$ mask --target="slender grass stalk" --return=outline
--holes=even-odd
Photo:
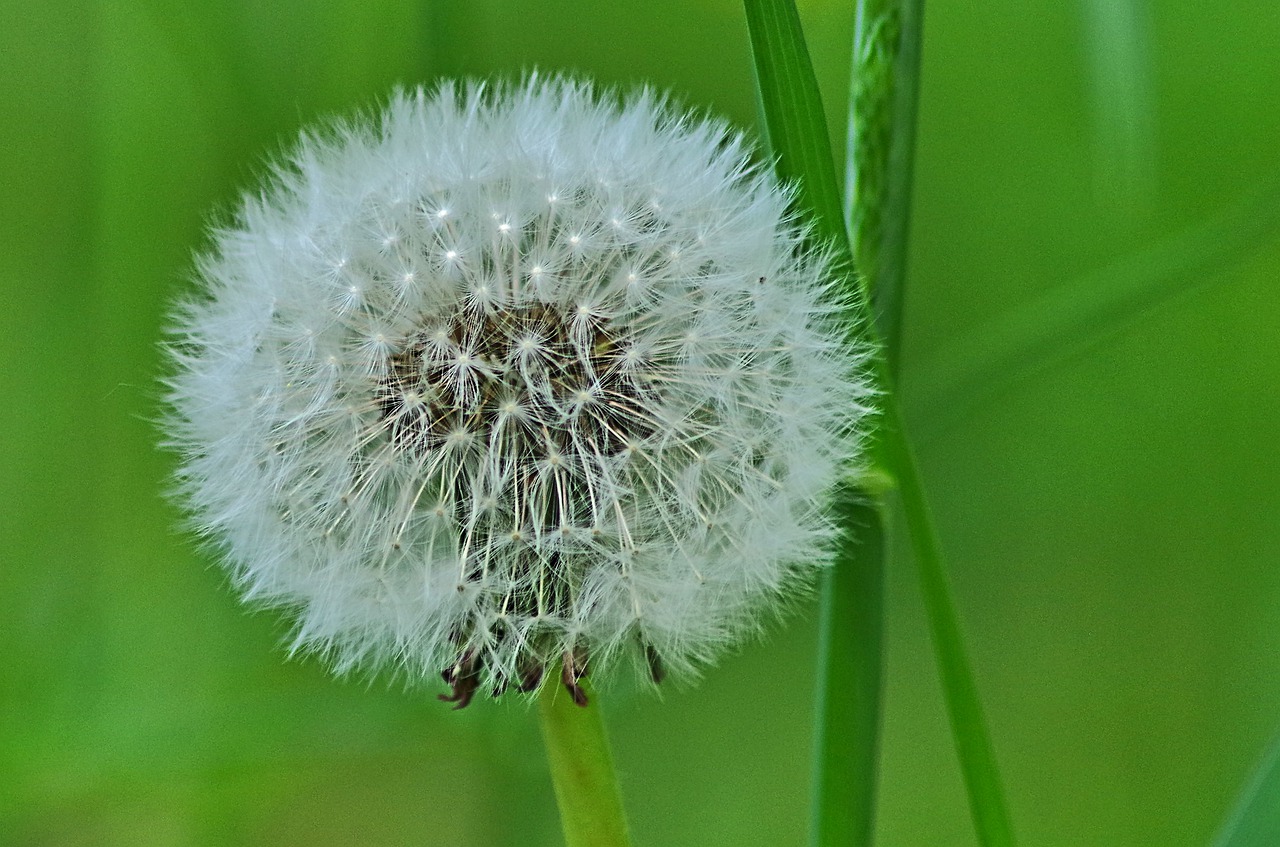
[[[1155,65],[1151,51],[1153,17],[1147,0],[1077,0],[1082,24],[1087,91],[1092,113],[1095,192],[1112,227],[1124,227],[1150,213],[1157,185],[1156,163],[1160,160],[1156,138]]]
[[[837,494],[837,517],[849,537],[841,546],[822,587],[814,771],[814,795],[811,834],[814,845],[870,845],[873,841],[883,666],[883,595],[886,518],[884,503],[847,487]],[[877,319],[892,370],[900,328],[919,60],[922,0],[858,0],[856,11],[846,185],[846,217],[851,223],[855,261],[879,303]],[[851,791],[847,774],[864,775]]]
[[[885,411],[887,431],[883,434],[886,450],[899,483],[899,491],[919,575],[926,614],[931,632],[946,706],[976,832],[983,847],[1008,847],[1015,842],[992,745],[948,584],[945,565],[911,446],[905,435],[897,403],[889,402]]]
[[[942,555],[893,390],[889,366],[873,322],[866,287],[857,281],[852,253],[836,197],[835,173],[822,106],[793,0],[744,0],[754,55],[758,89],[769,140],[780,176],[797,183],[797,205],[815,215],[815,236],[826,240],[847,273],[848,328],[855,343],[877,345],[875,372],[885,411],[873,442],[871,480],[896,477],[918,567],[953,734],[980,844],[993,847],[1013,844],[1012,831],[992,751],[947,583]],[[881,647],[878,639],[858,644],[852,628],[855,620],[881,620],[882,593],[875,591],[852,597],[825,597],[823,672],[846,662],[859,669],[876,667],[873,677],[851,671],[827,678],[820,688],[813,838],[818,845],[869,844],[876,775]],[[848,526],[836,566],[848,570],[857,559],[858,527]],[[876,581],[884,578],[883,523],[877,520],[871,536],[879,554],[862,566],[876,568]],[[825,583],[824,592],[848,590],[868,581],[834,576]],[[876,706],[860,708],[849,703],[859,697],[874,697]],[[879,504],[879,491],[864,489],[863,496],[871,504]],[[838,781],[850,787],[843,797],[830,788]],[[829,767],[848,768],[844,773],[830,773]],[[850,814],[848,803],[859,809]]]
[[[845,213],[849,223],[856,262],[872,293],[878,330],[883,340],[890,373],[897,378],[902,334],[902,320],[923,28],[923,0],[858,0],[856,7],[846,157]]]
[[[835,514],[847,537],[839,546],[833,567],[826,572],[821,591],[821,608],[811,838],[813,845],[869,845],[873,842],[875,786],[879,748],[879,717],[881,706],[883,620],[881,614],[886,517],[883,504],[850,485],[837,492]]]
[[[585,677],[578,682],[589,700],[587,707],[579,707],[562,687],[552,681],[544,684],[539,699],[539,709],[549,765],[567,847],[630,847],[631,842],[597,698]]]
[[[819,680],[817,692],[811,839],[813,845],[868,845],[872,843],[879,740],[883,660],[882,651],[884,528],[881,498],[852,487],[840,491],[836,508],[843,530],[832,571],[822,583]],[[852,306],[847,328],[854,344],[864,345],[871,326],[866,292],[853,271],[853,260],[843,222],[835,170],[819,95],[794,3],[771,0],[745,0],[745,10],[751,36],[764,128],[780,177],[796,185],[798,205],[812,211],[815,234],[834,250],[846,276],[846,299]]]

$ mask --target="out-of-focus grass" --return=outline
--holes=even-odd
[[[1280,840],[1280,742],[1273,741],[1260,762],[1254,775],[1243,785],[1236,806],[1226,818],[1212,843],[1212,847],[1262,847]]]
[[[178,516],[158,497],[171,461],[153,447],[159,324],[212,208],[226,209],[302,123],[378,100],[395,81],[413,85],[430,72],[514,72],[535,65],[625,82],[651,81],[746,125],[754,120],[749,53],[738,2],[457,4],[439,17],[396,3],[354,4],[11,3],[0,7],[0,284],[0,725],[0,844],[556,844],[558,826],[530,711],[506,704],[447,714],[426,691],[330,680],[314,662],[284,663],[281,619],[238,609],[218,570],[173,528]],[[1280,452],[1276,448],[1280,239],[1271,236],[1243,262],[1208,273],[1218,280],[1000,397],[921,456],[1020,835],[1026,845],[1199,845],[1207,842],[1280,716]],[[1116,226],[1110,184],[1098,180],[1080,7],[1003,1],[978,7],[933,3],[928,10],[902,383],[910,396],[915,367],[991,318],[1224,209],[1275,168],[1280,116],[1265,94],[1280,89],[1280,21],[1266,0],[1203,11],[1186,0],[1149,3],[1155,157],[1149,206]],[[808,606],[786,630],[728,660],[696,688],[613,698],[610,719],[623,788],[640,843],[796,845],[806,825],[814,627]],[[883,844],[966,845],[971,837],[912,574],[895,571],[887,580],[888,676],[880,837]],[[829,111],[843,105],[852,13],[843,2],[800,4]]]

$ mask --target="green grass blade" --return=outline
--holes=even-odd
[[[1156,307],[1222,279],[1224,269],[1250,256],[1280,232],[1280,177],[1271,177],[1256,190],[1213,219],[1178,234],[1150,248],[1133,253],[1104,268],[1052,290],[979,326],[912,369],[911,407],[914,419],[924,424],[914,435],[931,442],[962,423],[981,407],[1026,379],[1113,335]]]
[[[812,829],[812,843],[825,847],[872,844],[883,661],[881,643],[883,560],[883,523],[878,505],[856,490],[841,490],[836,509],[844,531],[834,566],[823,582]],[[746,0],[745,6],[756,66],[757,84],[767,134],[780,177],[796,185],[798,206],[814,213],[815,235],[831,245],[848,271],[851,299],[856,305],[848,325],[854,338],[870,326],[866,299],[852,272],[852,257],[844,227],[824,113],[794,3],[769,0]]]
[[[789,0],[745,0],[762,109],[779,175],[796,182],[801,210],[816,215],[815,230],[846,263],[851,307],[848,323],[856,340],[878,342],[863,287],[855,283],[851,254],[838,205],[825,119],[794,3]],[[902,501],[916,555],[950,719],[979,841],[986,847],[1012,845],[1011,828],[989,740],[946,581],[941,552],[898,411],[885,361],[879,355],[874,365],[885,411],[873,454],[874,470],[897,472],[902,489]],[[820,699],[818,769],[844,767],[850,770],[836,774],[825,772],[816,784],[814,819],[818,845],[868,844],[871,834],[855,829],[873,807],[876,767],[875,742],[878,732],[878,706],[858,708],[848,703],[868,692],[855,690],[855,678],[875,685],[879,697],[879,672],[873,677],[846,669],[844,673],[826,680]],[[880,643],[849,639],[849,618],[880,620],[882,600],[878,591],[824,598],[824,605],[834,612],[826,617],[824,669],[847,663],[855,668],[880,667]],[[856,527],[846,525],[846,538],[836,566],[856,560]],[[843,798],[824,788],[838,780],[853,788]],[[833,578],[823,587],[828,593],[850,588],[849,581]],[[883,571],[883,550],[873,565]],[[862,810],[850,814],[848,803],[858,804]]]
[[[1212,842],[1212,847],[1270,847],[1280,843],[1280,736],[1276,737],[1254,772],[1241,790],[1235,806]]]
[[[941,549],[919,477],[916,460],[904,433],[897,406],[890,406],[886,412],[888,431],[885,438],[892,465],[898,477],[903,509],[910,529],[910,539],[920,575],[921,588],[936,655],[946,706],[978,839],[984,847],[1011,847],[1015,842],[990,738],[947,580]]]
[[[885,543],[885,518],[882,506],[849,486],[837,493],[835,515],[848,537],[841,544],[833,566],[824,574],[820,626],[818,708],[816,739],[812,841],[813,845],[869,845],[873,841],[875,786],[879,748],[878,728],[881,705],[883,621],[881,613]],[[862,775],[859,781],[849,780],[850,775]]]
[[[1152,19],[1146,0],[1080,0],[1089,98],[1093,119],[1095,189],[1112,221],[1119,227],[1148,211],[1156,189],[1156,163],[1160,159],[1156,148],[1154,70],[1150,49]]]
[[[855,260],[873,295],[877,324],[891,372],[896,378],[900,347],[922,41],[923,0],[858,0],[856,7],[847,141],[845,211],[850,224]]]
[[[777,0],[746,0],[745,9],[753,49],[758,95],[761,101],[769,145],[776,158],[775,169],[781,178],[798,186],[798,206],[812,211],[817,236],[841,252],[844,259],[850,257],[837,188],[836,172],[827,134],[827,125],[816,80],[794,3]]]

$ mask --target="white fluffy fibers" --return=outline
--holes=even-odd
[[[251,194],[199,264],[201,291],[179,309],[171,342],[168,434],[181,456],[180,489],[199,529],[219,547],[244,598],[294,610],[297,648],[318,651],[337,669],[394,667],[414,678],[442,673],[459,708],[481,687],[535,689],[554,667],[577,698],[580,674],[627,657],[653,676],[695,670],[749,631],[825,560],[830,533],[822,498],[855,454],[867,390],[833,320],[831,269],[789,215],[789,192],[749,160],[749,146],[719,123],[679,113],[650,91],[622,99],[578,82],[535,77],[512,87],[455,86],[395,95],[379,116],[304,137],[262,192]]]

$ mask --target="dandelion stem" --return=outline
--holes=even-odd
[[[631,842],[597,698],[585,677],[578,681],[590,701],[586,707],[579,707],[564,689],[550,681],[544,684],[539,699],[541,722],[551,774],[567,847],[630,847]]]

